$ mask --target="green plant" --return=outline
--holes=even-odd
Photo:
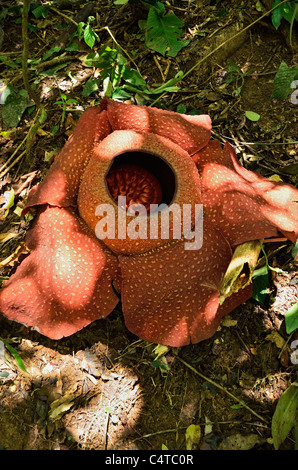
[[[264,266],[259,268],[255,270],[252,277],[253,281],[253,292],[252,297],[260,303],[264,303],[267,294],[269,283],[269,272],[272,271],[279,273],[285,272],[279,268],[275,268],[269,265],[268,259],[265,250],[261,244],[261,250],[264,256],[265,264]]]
[[[298,6],[297,2],[293,1],[289,1],[285,3],[281,4],[281,0],[275,0],[273,3],[272,7],[274,8],[276,6],[280,4],[272,13],[271,20],[272,18],[272,23],[276,29],[278,29],[283,18],[289,22],[291,25],[294,20],[298,21]]]
[[[235,87],[232,93],[233,96],[238,97],[240,94],[242,90],[243,84],[244,86],[244,81],[246,74],[246,72],[242,72],[242,71],[238,65],[234,63],[231,59],[227,59],[227,63],[228,65],[227,70],[227,74],[225,78],[225,84],[229,84],[234,82],[235,86]]]
[[[289,335],[291,333],[298,328],[298,302],[294,303],[291,308],[286,312],[285,317],[286,330]]]
[[[259,120],[260,119],[260,115],[258,113],[251,111],[247,110],[246,112],[245,110],[245,114],[246,118],[250,120],[251,121],[255,122]]]
[[[275,76],[273,86],[273,92],[271,96],[272,98],[285,99],[294,91],[292,85],[294,81],[298,79],[298,66],[291,68],[283,61],[282,61],[278,70]]]
[[[167,12],[164,4],[157,0],[114,0],[115,5],[133,4],[140,3],[149,10],[147,20],[139,20],[139,28],[145,33],[145,46],[163,55],[167,55],[170,57],[175,57],[182,48],[189,44],[189,40],[182,40],[182,34],[183,22],[172,12]]]
[[[171,57],[175,57],[182,48],[189,44],[189,40],[182,40],[182,31],[183,23],[173,12],[166,13],[165,7],[162,3],[158,2],[150,8],[146,22],[139,22],[139,27],[145,31],[145,43],[147,47],[163,55],[164,56],[166,54]]]
[[[8,339],[4,339],[0,337],[0,342],[2,342],[3,343],[5,347],[14,358],[17,365],[20,369],[27,373],[28,373],[21,357],[14,347],[12,347],[10,343],[16,341],[16,338]]]
[[[281,2],[281,0],[275,0],[272,7],[279,5],[272,13],[272,22],[277,30],[280,25],[281,21],[283,18],[290,23],[290,42],[292,46],[292,32],[295,19],[298,22],[298,5],[297,1],[291,1],[284,3]]]
[[[97,39],[99,42],[99,38],[97,34],[93,29],[90,24],[90,23],[96,19],[92,16],[90,16],[87,21],[87,23],[83,22],[78,23],[77,32],[80,41],[83,38],[86,44],[87,44],[92,50]]]
[[[12,128],[16,127],[21,119],[24,112],[29,105],[28,98],[28,94],[26,90],[19,90],[15,88],[10,85],[8,85],[3,93],[5,94],[4,98],[4,103],[1,107],[1,111],[3,123],[6,128]]]
[[[282,444],[289,434],[293,426],[295,430],[296,442],[296,450],[298,450],[298,382],[293,382],[290,386],[281,396],[278,401],[272,420],[271,431],[272,431],[273,443],[275,449],[279,449],[280,445]]]
[[[159,95],[166,91],[174,92],[180,89],[176,85],[182,76],[182,72],[178,72],[176,76],[159,87],[154,89],[149,88],[139,71],[127,65],[128,61],[120,49],[113,49],[105,45],[96,52],[92,52],[83,58],[83,62],[86,67],[94,67],[100,71],[98,78],[90,78],[86,83],[83,92],[83,96],[87,96],[96,91],[102,86],[104,91],[105,96],[115,99],[127,99],[131,97],[132,93],[143,95],[148,99],[150,95],[155,96]]]
[[[55,102],[54,104],[58,104],[61,105],[62,111],[62,113],[60,123],[60,125],[61,127],[65,119],[65,115],[66,111],[68,105],[72,103],[77,103],[79,102],[75,99],[69,98],[68,99],[66,94],[62,94],[60,95],[61,99]]]

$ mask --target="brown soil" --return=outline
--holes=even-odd
[[[159,450],[165,446],[170,450],[186,450],[186,430],[190,424],[201,425],[201,438],[193,443],[193,449],[272,449],[271,421],[278,399],[298,374],[290,359],[291,351],[285,329],[284,314],[293,303],[298,301],[297,269],[291,255],[291,242],[268,245],[267,252],[270,264],[281,268],[285,273],[272,273],[270,291],[263,306],[252,299],[226,316],[214,337],[198,344],[164,351],[159,358],[154,344],[144,342],[129,332],[125,327],[120,305],[107,319],[98,321],[76,334],[60,341],[52,341],[0,315],[0,337],[9,339],[25,364],[28,373],[22,372],[11,355],[0,366],[0,446],[6,450],[75,449],[134,449]],[[249,169],[260,172],[265,176],[279,175],[285,182],[297,184],[297,177],[283,174],[282,167],[298,161],[297,144],[286,144],[298,138],[297,107],[288,100],[271,100],[274,75],[283,59],[289,66],[297,65],[297,55],[288,47],[284,36],[273,28],[268,17],[221,49],[185,78],[180,92],[167,95],[160,100],[167,109],[176,110],[178,104],[184,104],[188,112],[194,109],[212,115],[214,138],[227,137],[237,146],[242,163]],[[246,1],[241,9],[235,1],[208,2],[174,1],[169,2],[175,13],[184,23],[184,30],[191,42],[173,59],[155,54],[144,47],[137,20],[146,18],[146,11],[136,6],[112,7],[113,2],[103,1],[95,10],[100,26],[108,25],[119,43],[128,52],[138,50],[134,60],[149,84],[155,86],[164,82],[166,69],[168,79],[180,70],[187,71],[205,55],[260,15],[255,8],[256,1]],[[2,178],[0,198],[6,195],[12,184],[17,188],[27,181],[15,201],[21,208],[32,184],[41,180],[50,163],[44,159],[46,153],[62,147],[79,114],[73,105],[68,107],[64,124],[53,138],[51,131],[61,118],[61,108],[54,104],[59,98],[57,84],[68,83],[75,75],[78,80],[67,95],[78,100],[82,109],[101,101],[98,92],[85,99],[82,95],[82,86],[93,71],[84,67],[79,60],[73,60],[67,67],[37,83],[37,91],[42,94],[48,117],[42,129],[37,133],[32,152],[33,165],[28,171],[22,159]],[[22,243],[30,225],[12,211],[3,221],[2,232],[17,235],[1,244],[2,276],[9,278],[16,266],[16,257],[7,262],[8,255],[22,252]],[[38,58],[53,45],[59,33],[57,25],[67,21],[56,12],[51,11],[48,19],[29,20],[41,29],[30,33],[30,55]],[[3,23],[5,35],[1,53],[14,60],[20,57],[22,48],[21,25],[14,23],[19,14],[10,14]],[[17,128],[12,133],[0,134],[1,153],[0,160],[2,165],[17,147],[28,130],[33,117],[25,112]],[[22,75],[20,69],[14,70],[7,66],[0,77],[22,89]],[[230,84],[226,83],[227,58],[238,65],[242,73]],[[262,117],[256,123],[244,118],[246,110],[257,112]],[[113,45],[111,38],[106,30],[100,30],[101,44]],[[294,436],[291,432],[281,449],[295,449]],[[74,15],[75,7],[66,6],[61,12],[69,16]],[[243,82],[239,96],[232,94]],[[21,2],[1,2],[7,7]],[[267,142],[268,145],[254,145],[253,142]],[[80,50],[89,50],[80,42]]]

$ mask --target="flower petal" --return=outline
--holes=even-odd
[[[110,100],[105,100],[101,106],[106,106],[109,120],[113,130],[132,130],[153,133],[168,138],[185,150],[190,154],[196,152],[208,144],[211,134],[211,118],[207,115],[186,115],[151,107],[131,105]]]
[[[112,311],[119,301],[112,288],[112,280],[119,282],[118,264],[116,259],[91,233],[87,227],[76,215],[72,209],[64,209],[53,207],[45,207],[41,211],[35,222],[33,229],[28,234],[27,245],[31,252],[22,262],[0,293],[0,309],[10,320],[14,320],[36,329],[42,334],[54,339],[58,339],[64,336],[69,336],[95,320],[106,316]]]
[[[224,153],[229,156],[236,171],[245,181],[250,183],[255,192],[261,199],[260,209],[264,217],[274,225],[289,239],[294,242],[298,237],[298,190],[292,186],[281,182],[274,182],[257,174],[247,170],[239,164],[234,149],[227,143],[224,148]]]
[[[34,187],[29,195],[26,207],[24,213],[31,207],[37,205],[48,204],[61,207],[76,206],[76,200],[80,183],[85,169],[91,156],[91,152],[94,146],[110,133],[111,129],[107,117],[107,113],[99,107],[93,107],[86,110],[81,116],[73,133],[57,156],[42,182],[38,186]]]
[[[290,240],[295,241],[298,235],[298,190],[288,185],[271,181],[243,168],[238,162],[235,153],[228,143],[222,151],[218,143],[212,142],[194,156],[202,180],[202,200],[204,207],[204,219],[217,225],[233,247],[247,241],[278,236],[279,232],[283,232]]]
[[[184,241],[169,244],[146,253],[135,256],[119,256],[122,273],[122,306],[126,325],[130,331],[145,340],[172,346],[180,346],[206,339],[214,334],[223,315],[251,296],[251,288],[244,290],[229,299],[219,308],[219,288],[223,277],[231,259],[232,253],[230,246],[225,239],[215,227],[204,223],[204,232],[203,245],[200,250],[185,250]]]

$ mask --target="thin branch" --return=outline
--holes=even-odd
[[[25,88],[31,98],[35,103],[38,108],[41,104],[39,99],[33,91],[29,82],[28,65],[29,38],[28,35],[28,15],[30,0],[23,0],[22,23],[22,33],[23,45],[22,64],[23,80]]]
[[[185,361],[178,356],[177,355],[177,359],[187,367],[193,372],[204,380],[210,383],[225,393],[229,396],[235,401],[239,403],[244,407],[251,413],[257,417],[259,419],[264,422],[266,422],[266,420],[261,416],[244,403],[244,401],[238,398],[222,386],[211,379],[205,376]]]

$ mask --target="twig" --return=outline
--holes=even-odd
[[[1,178],[6,175],[13,166],[26,154],[26,150],[25,150],[18,155],[18,156],[8,168],[0,174],[0,178]]]
[[[6,162],[1,166],[0,171],[0,172],[4,170],[14,157],[18,151],[19,151],[22,146],[26,141],[28,137],[28,133],[16,149]],[[0,174],[0,177],[2,177],[9,171],[5,171],[5,172]],[[14,164],[10,166],[9,169],[13,166],[14,166]]]
[[[239,403],[253,414],[259,419],[264,422],[267,423],[265,419],[253,410],[240,399],[238,398],[226,389],[219,384],[215,382],[211,379],[207,377],[202,374],[189,364],[178,356],[176,358],[193,372],[204,380],[210,383],[225,393],[229,396],[235,401]]]
[[[139,74],[141,75],[141,73],[137,65],[133,59],[125,49],[119,44],[111,31],[108,26],[102,27],[108,32],[112,39],[115,43],[124,53],[134,65]]]
[[[74,19],[61,12],[55,8],[51,6],[50,5],[50,9],[57,14],[61,16],[68,21],[74,24],[77,29],[78,24]]]
[[[28,171],[31,171],[34,162],[32,161],[30,162],[31,153],[34,141],[34,138],[38,129],[42,123],[46,120],[47,117],[48,116],[42,105],[41,109],[41,113],[39,118],[38,119],[39,113],[39,111],[36,115],[32,125],[29,130],[26,145],[26,165],[28,169]]]
[[[38,108],[41,104],[39,99],[33,91],[29,82],[28,65],[29,38],[28,37],[28,16],[29,6],[30,0],[23,0],[22,23],[22,33],[23,45],[22,64],[23,80],[25,88],[31,98],[35,103]]]

